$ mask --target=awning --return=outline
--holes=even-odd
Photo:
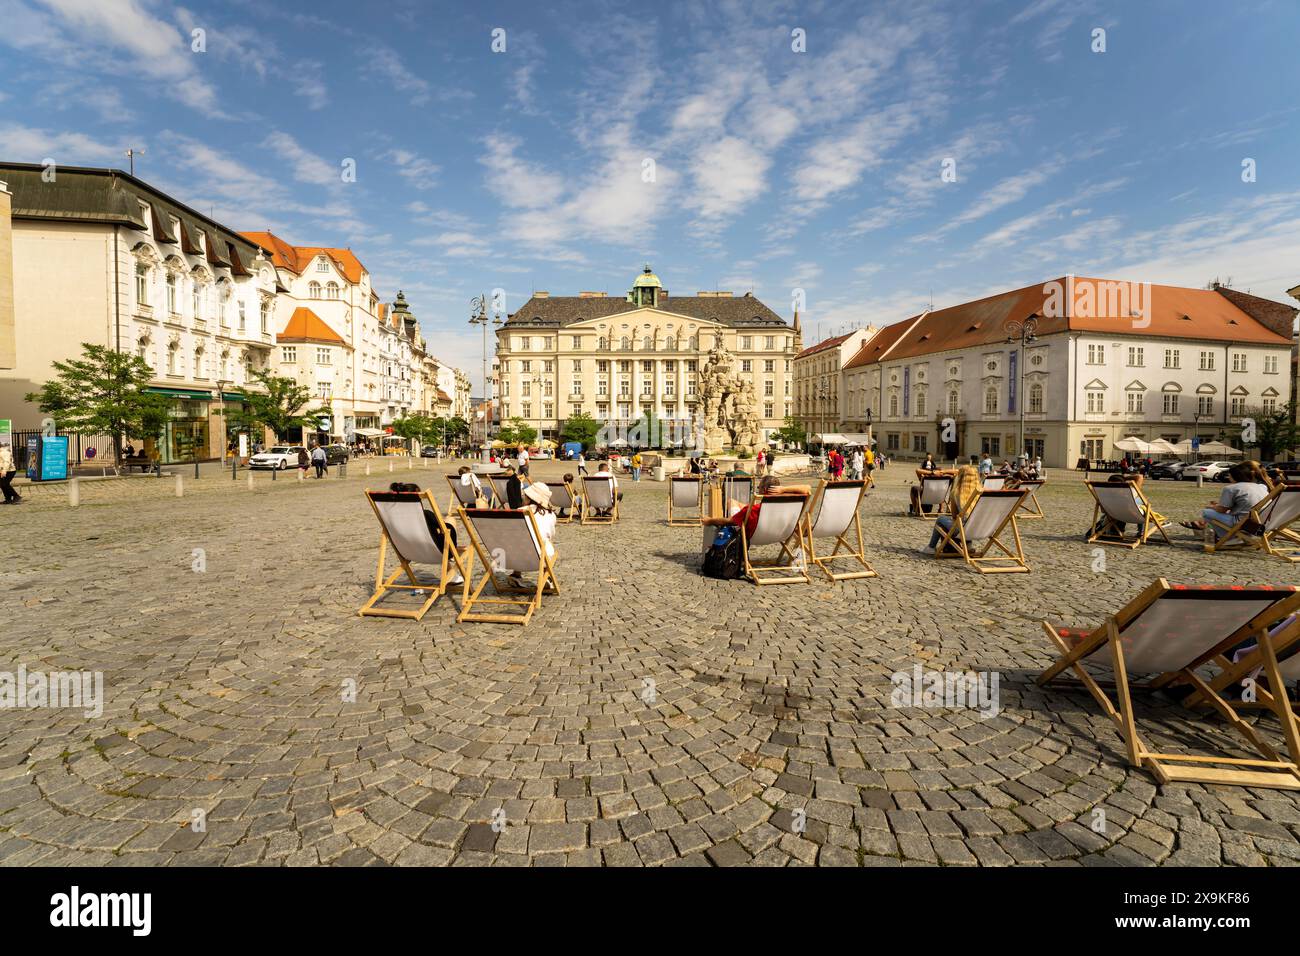
[[[374,428],[354,428],[354,434],[366,437],[377,437],[385,434],[382,430]]]
[[[160,387],[148,387],[144,391],[151,393],[164,395],[169,397],[208,401],[212,400],[213,396],[211,391],[191,389]]]
[[[861,433],[847,433],[843,436],[848,444],[867,446],[871,443],[871,436]]]
[[[843,434],[835,433],[826,433],[812,436],[811,441],[815,443],[824,444],[847,444],[851,442]]]
[[[222,392],[222,400],[229,402],[242,402],[246,401],[247,397],[244,393],[228,392]]]

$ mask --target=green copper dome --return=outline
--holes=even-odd
[[[644,268],[643,272],[634,282],[633,288],[662,288],[660,279],[651,271],[651,267],[647,264]]]

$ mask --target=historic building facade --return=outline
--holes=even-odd
[[[1,163],[0,176],[11,196],[10,214],[0,216],[0,248],[12,248],[12,274],[9,291],[0,290],[0,405],[11,411],[16,428],[37,428],[43,415],[22,399],[54,375],[53,362],[77,357],[84,341],[140,356],[155,370],[151,390],[171,398],[171,416],[157,444],[163,463],[220,457],[229,438],[224,411],[243,400],[253,370],[270,369],[275,331],[276,272],[259,245],[120,170]],[[12,325],[7,327],[3,306],[7,295],[13,297]]]
[[[1287,401],[1294,308],[1225,288],[1195,289],[1066,276],[1038,285],[923,314],[880,330],[845,366],[843,387],[849,418],[861,420],[872,409],[875,441],[888,453],[919,458],[929,451],[948,459],[983,454],[1002,460],[1019,454],[1040,455],[1050,467],[1072,467],[1079,458],[1117,458],[1114,442],[1127,436],[1177,441],[1190,436],[1234,442],[1244,416],[1279,407]],[[1027,322],[1033,334],[1022,346],[1021,327]]]
[[[810,437],[819,434],[840,432],[845,426],[840,394],[841,390],[841,369],[878,330],[874,325],[830,338],[804,349],[794,358],[794,394],[793,415]]]
[[[687,426],[698,406],[698,375],[711,348],[720,342],[734,355],[738,371],[752,380],[764,436],[781,426],[793,403],[793,359],[799,349],[798,317],[792,325],[750,294],[735,296],[729,292],[701,292],[693,296],[671,296],[647,265],[625,297],[612,297],[603,292],[582,292],[577,296],[559,297],[536,291],[497,331],[496,362],[500,372],[495,425],[517,416],[538,430],[543,437],[556,439],[565,418],[583,412],[614,429],[631,427],[649,411],[657,421]]]

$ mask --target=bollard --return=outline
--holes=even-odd
[[[368,476],[370,475],[370,463],[368,460],[365,465],[365,475]]]
[[[238,460],[235,456],[231,461],[232,481],[236,480],[237,476],[237,464]]]
[[[427,468],[427,459],[422,456],[420,460],[421,460],[422,468]]]
[[[305,479],[305,473],[304,469],[299,468],[297,471],[298,481],[301,482]]]
[[[392,473],[394,469],[393,461],[391,457],[389,459],[389,472]]]
[[[75,507],[79,506],[80,493],[79,484],[79,479],[74,477],[69,481],[68,488],[68,498],[70,507]]]
[[[1204,476],[1203,472],[1198,472],[1197,477],[1197,488],[1200,489],[1203,487],[1203,480]]]
[[[254,486],[254,475],[252,470],[250,469],[247,476],[247,485],[249,490],[253,490]]]
[[[413,462],[411,456],[408,455],[407,458],[408,466],[408,470],[411,470],[413,467]]]
[[[179,498],[183,496],[183,475],[178,471],[175,475],[175,496]]]

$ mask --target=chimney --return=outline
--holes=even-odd
[[[579,298],[602,298],[607,296],[607,293],[603,291],[579,291]]]
[[[549,291],[535,291],[533,294],[533,298],[544,299],[549,297]]]

